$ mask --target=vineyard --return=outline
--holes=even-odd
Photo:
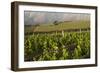
[[[88,31],[84,32],[64,32],[64,34],[60,33],[55,33],[57,32],[52,33],[48,33],[44,34],[46,33],[42,34],[44,33],[38,34],[34,34],[26,36],[25,35],[24,42],[24,49],[25,47],[24,56],[24,60],[27,61],[42,61],[47,60],[45,61],[50,60],[65,60],[69,59],[67,60],[72,59],[83,59],[90,58],[90,32]]]

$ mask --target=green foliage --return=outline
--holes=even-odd
[[[24,45],[25,50],[24,53],[25,61],[36,61],[51,60],[58,60],[77,59],[90,58],[90,32],[80,32],[82,33],[77,32],[73,32],[69,33],[65,32],[63,37],[61,33],[55,33],[49,34],[51,33],[41,34],[36,34],[30,35],[26,37],[25,36]]]

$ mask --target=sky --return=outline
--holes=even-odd
[[[85,20],[90,20],[90,14],[80,13],[75,13],[61,12],[46,12],[40,11],[42,12],[34,11],[24,11],[24,21],[25,25],[33,25],[40,24],[53,23],[55,21],[61,22],[62,21],[72,21]]]

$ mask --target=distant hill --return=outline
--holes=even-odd
[[[69,22],[65,21],[63,22],[61,22],[57,25],[52,24],[54,23],[50,24],[42,24],[41,26],[41,24],[37,26],[33,25],[25,25],[25,33],[36,32],[49,32],[60,31],[65,30],[65,31],[69,30],[82,29],[86,29],[90,28],[90,22],[88,21],[67,21]]]

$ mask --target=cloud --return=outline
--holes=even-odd
[[[24,15],[24,19],[25,25],[33,25],[38,24],[42,23],[40,24],[47,23],[53,23],[55,21],[60,21],[58,22],[63,21],[70,21],[83,20],[89,20],[90,18],[90,14],[86,14],[74,13],[68,13],[54,12],[42,12],[34,11],[36,12],[32,11],[25,11]]]

